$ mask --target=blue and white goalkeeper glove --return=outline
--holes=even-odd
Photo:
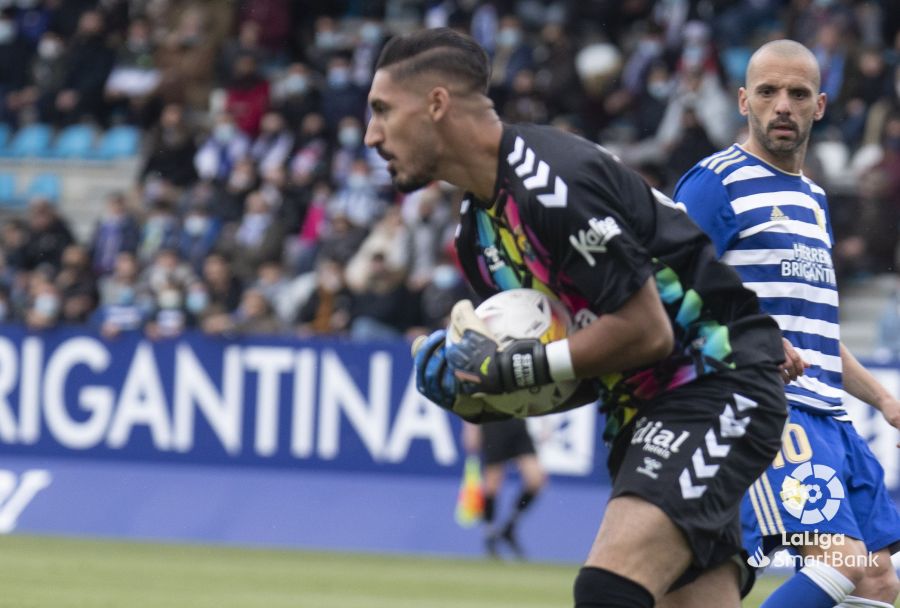
[[[446,349],[446,364],[460,384],[458,390],[465,394],[494,394],[507,393],[526,388],[552,383],[544,345],[538,339],[521,339],[513,340],[501,348],[482,320],[475,315],[472,303],[468,300],[462,300],[455,305],[451,313],[450,336]]]

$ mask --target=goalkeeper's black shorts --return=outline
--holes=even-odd
[[[692,581],[705,571],[737,556],[742,562],[746,556],[742,547],[739,513],[743,495],[773,460],[780,446],[787,415],[783,380],[774,364],[754,366],[710,375],[660,396],[640,407],[638,412],[616,437],[611,448],[608,464],[613,481],[612,496],[635,495],[659,507],[685,534],[693,553],[693,563],[671,589],[675,589]]]
[[[482,457],[484,464],[490,464],[501,463],[524,455],[536,453],[534,444],[523,419],[511,419],[500,421],[481,424],[482,434]]]

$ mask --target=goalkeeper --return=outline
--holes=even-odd
[[[799,373],[802,362],[786,359],[778,325],[760,312],[756,297],[727,265],[720,263],[708,238],[682,211],[596,144],[549,127],[503,124],[486,94],[489,77],[487,55],[472,39],[448,29],[433,29],[393,38],[381,52],[369,96],[371,116],[364,141],[386,159],[395,186],[406,193],[441,179],[465,189],[456,246],[466,276],[481,297],[523,286],[558,296],[582,328],[565,339],[545,345],[521,339],[500,351],[465,301],[454,308],[451,324],[458,337],[448,348],[443,330],[430,335],[416,355],[417,388],[435,403],[475,423],[510,417],[459,396],[510,391],[581,377],[604,406],[613,489],[598,532],[573,588],[575,607],[649,607],[672,591],[693,582],[681,607],[738,608],[743,558],[738,515],[742,495],[777,454],[786,417],[783,380]]]

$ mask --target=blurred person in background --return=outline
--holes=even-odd
[[[202,179],[214,181],[220,183],[228,181],[233,169],[238,162],[249,154],[251,141],[247,134],[241,131],[238,127],[234,117],[228,112],[221,112],[216,116],[214,125],[211,131],[196,153],[193,160],[198,176]]]
[[[533,70],[523,69],[516,73],[513,79],[509,94],[502,110],[503,117],[511,122],[530,122],[542,124],[546,123],[549,118],[548,108],[541,95],[536,90]]]
[[[90,248],[91,252],[92,268],[96,275],[101,276],[112,272],[115,267],[117,256],[124,251],[133,252],[137,250],[140,239],[140,227],[136,218],[129,212],[125,195],[120,192],[113,192],[107,196],[106,206],[94,229]]]
[[[56,286],[60,294],[61,301],[60,322],[74,324],[86,324],[98,304],[99,296],[96,279],[91,267],[91,260],[89,251],[83,246],[79,244],[71,244],[63,252],[61,260],[61,268],[55,279]]]
[[[151,340],[174,338],[180,335],[187,329],[188,319],[185,307],[185,286],[181,283],[170,279],[157,286],[155,293],[154,305],[144,326],[145,335]]]
[[[36,330],[48,329],[56,326],[59,321],[61,310],[61,295],[53,280],[54,268],[47,266],[43,266],[30,273],[28,284],[28,301],[23,315],[25,324],[29,329]]]
[[[365,282],[353,290],[353,309],[350,327],[350,337],[356,340],[384,340],[400,338],[415,321],[410,309],[411,300],[405,286],[403,272],[392,269],[388,264],[384,252],[375,252],[366,259]]]
[[[0,85],[0,96],[4,102],[0,110],[0,117],[5,122],[16,124],[24,124],[48,117],[56,94],[62,87],[67,73],[67,59],[65,55],[65,40],[56,32],[48,31],[42,34],[35,53],[19,57],[9,57],[19,51],[0,43]],[[3,35],[4,21],[0,18],[0,40]]]
[[[254,162],[248,157],[244,157],[237,161],[224,184],[214,182],[214,193],[212,197],[211,209],[213,216],[217,218],[223,223],[223,227],[228,227],[240,221],[243,215],[247,196],[259,186],[259,179]]]
[[[358,118],[351,116],[346,116],[339,121],[336,136],[337,144],[332,153],[330,167],[331,180],[337,189],[341,189],[347,185],[347,179],[356,161],[365,158],[365,149],[362,143],[362,125]]]
[[[275,79],[272,85],[271,102],[272,108],[280,112],[285,118],[290,128],[295,131],[299,128],[304,118],[311,113],[320,111],[320,84],[318,76],[304,63],[296,62],[289,65],[280,76]]]
[[[160,47],[156,55],[157,65],[161,72],[160,93],[164,102],[176,102],[184,104],[188,109],[201,111],[207,109],[215,78],[214,66],[218,43],[217,32],[211,25],[215,12],[210,13],[204,5],[193,3],[174,16],[174,23],[162,23],[160,29],[163,36],[160,42]],[[213,3],[206,3],[211,7]]]
[[[259,265],[264,261],[280,259],[283,245],[284,232],[283,227],[276,222],[274,213],[260,191],[256,190],[247,195],[245,212],[240,222],[231,233],[225,235],[219,246],[232,257],[234,272],[245,285],[252,280]]]
[[[404,197],[400,211],[403,223],[409,233],[409,286],[411,290],[417,292],[430,281],[438,259],[445,249],[452,246],[452,229],[455,225],[452,218],[449,202],[439,183],[434,183]]]
[[[261,291],[251,288],[243,292],[240,304],[236,310],[230,314],[211,315],[204,319],[202,323],[203,330],[212,334],[239,335],[274,335],[283,331],[283,327],[269,302]]]
[[[29,203],[27,219],[28,225],[28,238],[23,247],[23,269],[32,270],[41,265],[48,265],[55,270],[59,270],[62,253],[75,240],[67,221],[58,212],[52,203],[44,198],[36,198]]]
[[[862,142],[865,128],[866,118],[873,107],[882,99],[889,99],[893,92],[893,74],[884,58],[884,53],[880,47],[863,47],[851,57],[836,106],[839,114],[836,123],[841,132],[843,141],[851,148],[855,148]]]
[[[259,134],[261,119],[269,107],[270,88],[268,80],[259,73],[257,59],[251,54],[243,54],[236,59],[231,77],[226,88],[225,110],[233,116],[235,124],[240,130],[251,138],[255,138]]]
[[[156,297],[167,288],[173,287],[181,289],[194,280],[195,276],[192,269],[181,257],[177,248],[162,248],[156,253],[152,262],[144,268],[141,274],[141,282],[147,286]]]
[[[351,63],[349,58],[345,53],[333,55],[328,61],[326,76],[326,83],[322,91],[321,109],[326,125],[329,129],[336,130],[343,117],[351,116],[362,122],[365,111],[365,88],[359,86],[352,81]]]
[[[17,321],[16,316],[16,312],[13,306],[9,287],[5,285],[0,285],[0,325]]]
[[[327,229],[327,204],[331,197],[332,191],[326,180],[320,180],[312,188],[311,197],[306,207],[299,231],[294,237],[288,236],[285,241],[285,259],[292,271],[298,274],[312,270],[314,261],[318,252],[322,238]]]
[[[159,121],[153,126],[145,137],[144,156],[143,165],[139,173],[139,178],[142,182],[151,176],[164,179],[181,188],[189,187],[197,180],[198,174],[194,161],[197,150],[194,128],[191,121],[185,114],[184,106],[177,103],[168,103],[163,107]]]
[[[365,159],[359,158],[352,162],[350,170],[343,185],[337,189],[328,204],[328,213],[333,216],[346,216],[354,225],[366,228],[371,227],[384,213],[386,204],[381,198],[370,177],[371,170]]]
[[[383,218],[377,222],[359,246],[347,265],[345,275],[348,286],[355,292],[363,292],[371,280],[370,272],[373,268],[378,271],[382,271],[382,265],[374,261],[378,257],[387,274],[396,277],[407,277],[411,262],[411,234],[403,219],[400,207],[395,205],[387,208]]]
[[[5,122],[16,123],[19,111],[22,105],[21,92],[29,82],[29,65],[32,53],[26,41],[19,35],[17,25],[13,17],[13,11],[9,8],[3,8],[0,12],[0,103],[0,118]]]
[[[154,98],[160,79],[160,72],[156,67],[154,58],[155,46],[151,38],[149,24],[143,17],[130,20],[125,44],[119,47],[111,70],[104,86],[104,97],[111,113],[113,121],[126,122],[144,127],[152,124],[154,113],[159,111]]]
[[[299,186],[309,186],[317,179],[327,177],[330,168],[329,145],[324,117],[319,113],[313,112],[304,116],[301,124],[296,146],[288,165],[291,182]]]
[[[183,219],[178,248],[181,259],[185,260],[197,274],[201,271],[204,260],[217,244],[221,228],[221,224],[219,220],[211,215],[208,201],[195,201],[187,210]]]
[[[125,331],[138,330],[142,328],[147,315],[151,312],[153,305],[153,296],[147,287],[139,282],[139,267],[137,259],[133,253],[125,251],[118,254],[113,272],[99,281],[100,304],[93,316],[93,323],[97,326],[104,337],[111,338]]]
[[[80,16],[76,33],[66,52],[66,75],[63,81],[61,90],[56,94],[53,106],[50,110],[52,114],[44,119],[57,125],[64,125],[79,121],[86,116],[100,124],[108,124],[103,94],[105,84],[115,62],[115,54],[107,43],[104,16],[100,10],[88,10]]]
[[[342,335],[348,331],[353,311],[354,298],[344,280],[344,267],[340,262],[321,255],[315,265],[315,287],[299,308],[295,320],[298,334],[302,337],[318,335]]]
[[[179,219],[175,213],[173,203],[166,200],[156,200],[152,205],[143,223],[139,243],[137,249],[138,258],[143,263],[150,263],[161,250],[172,250],[177,249],[180,238],[181,230]]]
[[[244,56],[252,56],[259,66],[265,59],[266,51],[260,44],[260,26],[256,21],[246,20],[240,23],[236,37],[225,40],[221,47],[216,63],[216,75],[218,83],[226,86],[231,80],[235,72],[235,68],[240,58]]]
[[[490,558],[500,558],[499,548],[501,543],[507,545],[517,559],[525,559],[525,552],[519,541],[517,531],[519,521],[543,489],[548,478],[538,458],[534,444],[524,419],[511,419],[477,425],[463,422],[463,445],[467,454],[480,454],[483,470],[484,509],[483,517],[485,550]],[[513,509],[504,523],[498,525],[496,521],[497,511],[497,500],[505,481],[509,464],[515,464],[521,480],[521,488],[513,504]]]
[[[492,59],[491,96],[497,100],[500,107],[504,106],[513,87],[515,77],[522,70],[530,70],[534,69],[533,51],[527,40],[520,20],[514,15],[506,15],[500,18],[498,30],[496,36],[496,46]]]
[[[263,174],[285,165],[294,145],[294,137],[283,115],[276,111],[268,111],[263,116],[260,123],[260,132],[251,145],[249,152],[251,158],[256,162],[259,172]]]
[[[236,277],[232,269],[230,259],[222,253],[214,251],[204,260],[202,278],[209,296],[209,313],[231,313],[239,306],[242,288],[240,280]]]

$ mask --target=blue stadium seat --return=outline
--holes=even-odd
[[[119,125],[108,129],[101,137],[95,155],[99,159],[110,160],[134,156],[138,154],[140,146],[140,130],[135,127],[127,125]]]
[[[3,149],[3,155],[21,158],[26,157],[44,157],[48,155],[50,150],[50,143],[53,133],[51,127],[45,124],[37,123],[22,127],[13,136],[9,145]]]
[[[14,173],[2,172],[0,175],[0,207],[5,208],[21,206],[23,199],[17,195],[16,188],[16,178]]]
[[[94,143],[94,131],[91,126],[83,124],[77,124],[64,128],[58,136],[52,148],[50,155],[56,158],[86,158],[89,156]]]
[[[58,202],[61,192],[61,180],[59,175],[55,173],[38,173],[32,180],[25,191],[24,196],[27,201],[36,197],[42,197],[54,202]]]

